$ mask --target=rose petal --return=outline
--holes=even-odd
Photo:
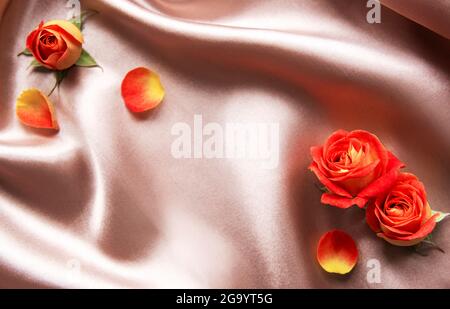
[[[160,104],[164,97],[165,92],[158,75],[146,68],[140,67],[128,72],[123,81],[121,86],[122,96],[127,107],[127,108],[133,112],[142,112],[154,108]]]
[[[41,62],[41,64],[50,69],[55,70],[60,70],[56,68],[56,64],[63,54],[63,52],[56,52],[52,54],[46,59],[47,60]]]
[[[345,209],[350,207],[354,205],[356,205],[360,208],[364,207],[368,200],[364,198],[359,197],[351,198],[344,197],[333,194],[328,193],[324,193],[321,197],[321,203],[331,205],[336,207]]]
[[[310,170],[314,173],[321,183],[325,186],[331,191],[342,196],[344,196],[350,198],[352,197],[350,193],[336,185],[332,182],[325,176],[321,173],[317,166],[317,162],[313,162],[309,167]]]
[[[328,149],[335,143],[340,140],[344,138],[348,135],[348,132],[344,130],[340,129],[340,130],[334,132],[327,140],[324,146],[323,153],[328,153]]]
[[[438,216],[438,214],[435,214],[423,225],[419,231],[411,235],[403,237],[397,237],[394,239],[390,238],[383,233],[378,233],[377,236],[384,239],[388,242],[394,245],[399,246],[411,246],[415,245],[419,243],[424,239],[432,232],[436,225],[436,219]]]
[[[405,165],[400,161],[393,155],[389,153],[390,160],[388,163],[388,167],[390,168],[385,175],[382,176],[370,184],[359,193],[358,192],[358,196],[368,198],[370,198],[381,194],[388,190],[394,184],[398,177],[399,173],[398,169]]]
[[[26,46],[35,56],[36,50],[35,51],[36,46],[32,43],[36,42],[37,37],[42,29],[43,23],[42,21],[41,21],[38,27],[31,32],[27,37],[26,42]]]
[[[58,129],[58,125],[56,120],[55,113],[53,105],[45,95],[37,89],[33,88],[32,89],[24,90],[17,99],[16,104],[16,114],[21,122],[26,125],[37,128]]]
[[[66,35],[69,39],[73,41],[74,44],[81,45],[84,41],[83,36],[81,32],[78,27],[77,27],[72,23],[66,20],[53,20],[46,22],[43,26],[44,28],[55,29],[60,33],[62,33]]]
[[[382,233],[377,233],[377,236],[384,239],[384,240],[393,245],[398,246],[406,247],[407,246],[413,246],[419,243],[423,240],[425,239],[425,237],[411,240],[397,240],[391,239],[386,236]]]
[[[393,153],[388,151],[388,164],[386,170],[388,171],[402,168],[406,166],[403,162],[398,159]]]
[[[366,210],[366,221],[370,228],[375,232],[380,232],[380,224],[378,219],[375,213],[376,209],[376,207],[374,203],[369,203]]]
[[[354,242],[350,235],[340,230],[333,230],[326,233],[320,238],[317,249],[317,259],[322,268],[326,271],[330,273],[346,274],[352,270],[356,264],[358,257],[358,251]]]
[[[57,70],[63,70],[68,68],[75,64],[80,57],[82,52],[82,48],[81,45],[74,44],[73,42],[69,40],[67,35],[65,34],[61,34],[65,41],[67,46],[67,48],[63,54],[59,57],[54,66]]]
[[[401,230],[383,223],[383,222],[380,221],[380,223],[381,231],[388,237],[397,239],[398,238],[403,237],[407,237],[413,235],[414,233],[407,231]]]
[[[405,172],[403,172],[399,174],[398,178],[398,182],[400,182],[406,185],[410,186],[411,189],[415,191],[419,192],[420,197],[425,201],[427,200],[427,196],[424,184],[419,180],[417,176],[411,173]]]
[[[66,44],[61,35],[61,34],[54,30],[48,29],[43,30],[48,33],[50,33],[55,37],[57,44],[56,48],[55,46],[51,48],[46,47],[44,44],[39,44],[38,47],[39,53],[43,61],[45,61],[48,57],[50,55],[54,53],[65,49],[66,48]]]
[[[384,167],[385,169],[388,164],[388,155],[383,145],[377,136],[369,132],[362,130],[354,130],[348,134],[348,138],[350,138],[354,137],[359,140],[368,141],[373,146],[375,151],[380,159],[380,160],[383,165],[383,169]]]
[[[398,240],[412,240],[425,237],[432,232],[436,225],[436,219],[438,216],[438,214],[435,214],[426,221],[424,225],[420,228],[420,230],[413,234],[409,236],[401,237],[397,237]]]
[[[342,176],[334,177],[330,177],[330,180],[337,182],[343,181],[356,178],[358,178],[359,182],[361,178],[370,174],[380,162],[380,160],[376,160],[371,163],[363,167],[355,169],[355,170],[348,173]]]
[[[321,163],[321,161],[323,153],[323,149],[322,147],[314,146],[310,148],[310,152],[313,159],[317,164]]]

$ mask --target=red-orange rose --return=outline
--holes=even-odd
[[[369,204],[366,211],[366,221],[371,228],[377,235],[392,244],[400,246],[409,246],[417,244],[434,230],[439,213],[432,215],[432,211],[428,203],[424,186],[415,175],[407,173],[401,173],[390,190]]]
[[[366,131],[361,130],[357,130],[349,132],[340,130],[333,133],[327,140],[323,146],[311,147],[311,153],[313,161],[309,168],[317,177],[323,185],[327,188],[329,192],[322,194],[321,202],[341,208],[347,208],[353,205],[364,207],[368,200],[379,195],[391,187],[398,175],[398,170],[405,165],[395,157],[391,152],[387,151],[376,136]]]
[[[38,27],[29,34],[27,38],[26,45],[38,62],[47,68],[54,70],[63,70],[68,68],[75,64],[80,57],[82,50],[83,37],[80,30],[73,24],[65,20],[55,20],[45,23],[41,22]]]

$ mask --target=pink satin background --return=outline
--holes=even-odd
[[[450,131],[449,42],[449,1],[383,1],[381,25],[366,23],[366,1],[186,0],[82,1],[83,7],[101,12],[88,20],[84,29],[85,47],[104,69],[73,69],[57,94],[53,96],[61,129],[57,135],[21,126],[14,114],[14,100],[24,88],[37,87],[47,92],[52,86],[53,76],[28,70],[29,59],[15,56],[24,46],[25,35],[43,19],[66,18],[65,1],[0,0],[0,247],[0,287],[36,287],[263,288],[403,288],[424,287],[450,288],[450,222],[442,221],[432,237],[447,253],[432,250],[425,258],[406,248],[394,247],[377,238],[364,222],[364,212],[358,209],[341,210],[319,204],[321,192],[315,186],[316,179],[308,170],[310,145],[320,144],[334,129],[364,129],[374,132],[425,184],[432,209],[450,212]],[[277,169],[265,170],[248,161],[221,159],[175,159],[171,154],[171,127],[178,122],[192,123],[194,114],[202,114],[204,122],[280,122],[280,161]],[[167,91],[163,104],[146,115],[133,115],[126,110],[120,97],[120,84],[125,73],[136,66],[146,66],[158,72]],[[360,252],[359,264],[348,277],[337,277],[323,272],[315,261],[315,246],[321,234],[332,228],[342,228],[354,237]],[[379,259],[382,283],[372,284],[366,280],[368,260]]]

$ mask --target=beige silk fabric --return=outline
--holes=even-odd
[[[450,57],[449,30],[450,12],[448,0],[382,0],[381,23],[368,24],[366,0],[83,0],[82,7],[101,12],[87,20],[84,30],[85,47],[104,69],[73,68],[53,97],[61,130],[56,134],[23,126],[15,116],[14,103],[21,91],[32,86],[48,93],[54,81],[53,75],[28,69],[30,58],[16,56],[24,47],[27,34],[43,20],[67,18],[66,0],[0,0],[0,287],[127,288],[450,288],[450,222],[442,221],[432,237],[447,253],[432,250],[425,258],[411,249],[392,246],[375,236],[365,223],[364,211],[357,209],[342,210],[321,204],[316,178],[308,171],[310,146],[321,144],[335,129],[364,129],[372,132],[424,182],[432,209],[450,212]],[[279,123],[279,165],[273,169],[265,169],[249,159],[175,159],[171,152],[173,125],[182,121],[193,126],[194,115],[201,115],[204,123]],[[129,113],[120,97],[120,85],[127,71],[142,65],[158,73],[167,92],[163,103],[157,109],[139,116]],[[316,243],[322,234],[336,227],[352,235],[360,251],[359,263],[349,276],[341,277],[326,274],[315,260]],[[367,274],[374,262],[379,261],[381,283],[368,282]]]

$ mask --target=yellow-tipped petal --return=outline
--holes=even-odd
[[[56,26],[68,33],[71,36],[81,45],[84,41],[83,36],[79,28],[72,23],[66,20],[53,20],[46,22],[43,26],[44,28],[49,27]]]
[[[57,122],[53,105],[46,95],[34,87],[23,91],[16,100],[16,114],[20,121],[25,125],[37,128],[53,129],[57,130],[59,128]]]
[[[329,273],[346,274],[352,270],[356,264],[358,257],[358,251],[353,240],[349,235],[342,231],[337,230],[333,230],[326,233],[320,238],[317,249],[317,259],[322,268]]]
[[[133,112],[142,112],[154,108],[160,104],[164,97],[165,91],[161,83],[158,75],[146,68],[140,67],[129,71],[123,80],[121,88],[122,96],[127,107],[127,108]]]

